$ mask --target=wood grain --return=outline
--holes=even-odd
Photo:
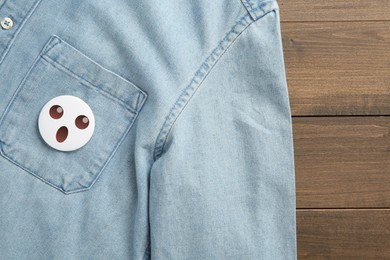
[[[283,46],[290,101],[293,118],[294,149],[296,174],[298,259],[390,259],[390,4],[390,0],[279,0]]]
[[[390,207],[390,117],[294,117],[293,126],[296,178],[297,208],[357,208]]]
[[[390,259],[390,210],[377,209],[379,210],[297,210],[297,223],[298,259],[366,259]]]
[[[343,21],[358,20],[362,21],[367,20],[390,20],[390,5],[388,0],[365,0],[367,1],[359,0],[278,0],[280,8],[282,21]]]
[[[390,22],[329,22],[303,23],[295,22],[282,24],[283,43],[286,71],[292,111],[292,115],[390,115]]]

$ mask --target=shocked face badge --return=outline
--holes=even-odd
[[[91,138],[93,134],[95,125],[95,121],[93,113],[89,105],[79,98],[71,95],[62,95],[54,98],[44,105],[40,113],[38,121],[39,132],[46,143],[53,148],[62,151],[73,151],[78,149],[85,145]]]

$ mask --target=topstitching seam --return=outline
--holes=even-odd
[[[254,22],[251,18],[251,14],[247,14],[239,20],[224,37],[217,46],[206,59],[195,73],[189,84],[184,89],[170,110],[166,119],[161,128],[156,141],[153,157],[153,160],[156,161],[158,156],[160,156],[163,150],[166,140],[173,125],[180,114],[184,109],[190,99],[209,74],[214,66],[231,45],[248,26]]]
[[[231,29],[223,38],[201,65],[194,75],[189,84],[183,90],[170,110],[161,128],[156,140],[153,156],[153,161],[156,161],[159,156],[161,156],[165,143],[174,124],[179,116],[186,106],[188,102],[209,74],[214,66],[232,44],[245,30],[248,26],[257,21],[264,16],[275,9],[275,8],[268,10],[264,9],[265,3],[253,9],[252,10],[253,12],[262,11],[262,15],[258,16],[256,20],[253,19],[250,13],[248,13],[239,20],[236,23]],[[273,1],[268,1],[266,3],[269,3]]]
[[[274,7],[268,10],[264,8],[265,5],[274,1],[268,1],[252,10],[253,12],[262,11],[262,15],[258,16],[256,20],[253,19],[250,13],[248,13],[240,19],[222,39],[217,46],[205,60],[196,72],[188,85],[183,90],[170,110],[161,128],[156,140],[153,156],[153,161],[156,161],[161,155],[168,136],[175,122],[188,103],[188,102],[209,74],[214,66],[236,39],[244,32],[247,27],[275,9]]]

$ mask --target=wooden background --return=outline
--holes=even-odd
[[[299,259],[390,259],[390,49],[390,0],[277,0],[280,7],[284,54],[293,121],[297,198],[297,221],[298,255]]]

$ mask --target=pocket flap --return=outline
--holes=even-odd
[[[56,35],[53,35],[42,51],[41,56],[49,62],[53,62],[58,64],[71,73],[80,78],[121,102],[130,109],[134,111],[137,111],[145,99],[147,95],[145,92],[132,83],[118,75],[106,69],[79,51]]]

